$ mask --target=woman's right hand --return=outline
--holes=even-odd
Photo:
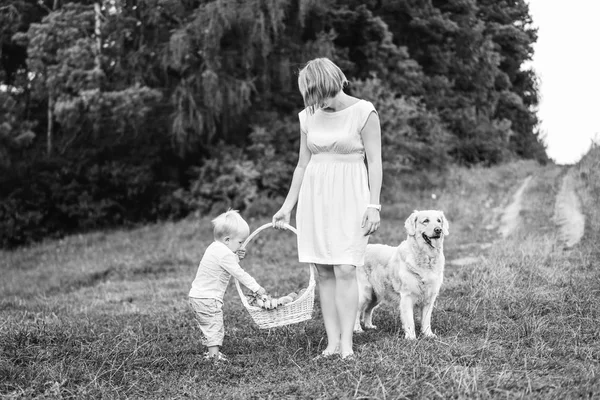
[[[291,212],[289,212],[283,209],[280,209],[273,217],[272,221],[273,227],[277,228],[278,229],[283,229],[285,224],[289,224],[290,220]]]

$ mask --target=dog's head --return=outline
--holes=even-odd
[[[432,248],[439,248],[443,241],[444,236],[449,235],[449,224],[443,212],[438,210],[429,210],[417,211],[415,210],[408,218],[405,223],[405,228],[409,237],[412,236],[419,242],[423,242]]]

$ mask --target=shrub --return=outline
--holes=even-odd
[[[66,234],[144,222],[154,221],[160,217],[180,216],[186,212],[177,201],[172,201],[174,185],[158,180],[153,171],[153,162],[139,163],[112,160],[89,154],[79,159],[56,158],[37,161],[27,166],[4,171],[0,178],[0,185],[3,189],[0,199],[0,247],[13,247],[37,241],[47,237],[60,237]]]
[[[372,78],[364,81],[354,82],[352,86],[353,94],[372,102],[378,111],[381,125],[382,145],[382,159],[384,174],[383,191],[396,186],[389,180],[404,176],[419,182],[419,186],[435,184],[432,179],[443,173],[451,161],[448,155],[449,134],[436,113],[426,109],[424,105],[417,98],[404,96],[387,87],[379,78]]]
[[[257,181],[259,174],[256,170],[254,162],[250,161],[242,149],[230,145],[220,144],[211,148],[211,158],[205,160],[201,166],[192,167],[190,171],[193,176],[189,189],[178,190],[175,195],[191,210],[204,214],[213,214],[222,212],[230,208],[240,210],[245,210],[258,194]]]
[[[245,216],[250,217],[264,216],[275,212],[287,193],[298,158],[299,127],[296,115],[281,117],[274,113],[262,113],[257,120],[267,121],[260,125],[254,125],[249,136],[250,144],[244,149],[232,145],[218,144],[210,149],[211,158],[205,160],[202,165],[191,168],[192,178],[189,189],[177,190],[176,197],[189,208],[203,214],[207,213],[215,214],[229,208],[245,211]]]
[[[247,153],[250,159],[254,160],[256,170],[259,174],[258,179],[258,187],[262,197],[275,198],[285,196],[289,188],[294,170],[297,165],[300,133],[297,115],[282,117],[273,113],[264,115],[262,120],[271,122],[267,124],[253,126],[250,136],[251,145],[247,148]]]

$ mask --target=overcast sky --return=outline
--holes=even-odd
[[[538,40],[534,47],[535,52],[532,65],[541,80],[541,100],[538,115],[541,120],[541,129],[546,135],[547,151],[549,156],[560,164],[576,163],[587,151],[594,136],[600,141],[600,21],[600,0],[572,0],[568,2],[556,0],[527,0],[534,24],[538,29]]]

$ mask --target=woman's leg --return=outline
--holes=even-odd
[[[339,320],[337,311],[336,288],[336,276],[334,272],[334,267],[330,265],[326,265],[316,264],[319,278],[318,280],[319,288],[320,304],[321,308],[328,341],[325,352],[335,352],[339,346],[340,336],[340,331]]]
[[[335,303],[337,310],[337,314],[339,318],[340,339],[340,353],[343,355],[352,353],[353,339],[353,334],[354,326],[358,309],[358,286],[356,278],[356,267],[352,265],[335,265],[334,270],[337,291],[335,295]]]

